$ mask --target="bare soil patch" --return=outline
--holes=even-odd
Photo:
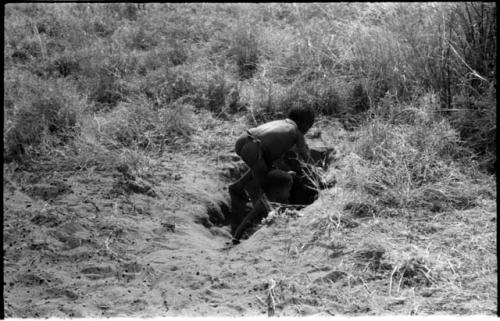
[[[165,154],[153,176],[138,177],[120,168],[110,171],[15,172],[4,167],[4,248],[5,313],[9,317],[83,317],[124,316],[131,317],[220,315],[225,316],[272,315],[287,316],[317,315],[446,314],[494,314],[496,307],[496,249],[494,239],[496,228],[496,202],[486,195],[471,209],[438,212],[422,211],[407,217],[378,208],[357,199],[356,194],[342,186],[326,183],[309,206],[300,208],[276,206],[272,214],[249,231],[248,239],[235,246],[231,244],[230,223],[231,212],[226,186],[245,169],[241,163],[229,156],[208,157],[178,154]],[[333,166],[321,173],[321,178],[333,177],[338,169]],[[63,182],[60,187],[53,182]]]

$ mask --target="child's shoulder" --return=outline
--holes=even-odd
[[[297,129],[297,127],[296,123],[291,120],[287,118],[288,119],[283,119],[275,120],[268,122],[260,126],[262,126],[268,128],[279,128],[286,129],[284,128],[293,129]]]
[[[288,118],[284,118],[286,119],[281,119],[270,121],[264,124],[268,124],[285,125],[292,125],[297,126],[295,122],[292,120]]]
[[[287,118],[283,120],[285,122],[289,124],[291,124],[295,126],[296,128],[298,127],[296,122],[289,118]]]

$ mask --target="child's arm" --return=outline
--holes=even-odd
[[[310,162],[311,158],[309,149],[305,141],[305,138],[303,134],[299,132],[297,141],[296,146],[299,154],[303,159],[305,161],[308,163]]]

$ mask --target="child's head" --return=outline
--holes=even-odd
[[[306,133],[312,126],[314,122],[315,115],[313,109],[310,107],[294,107],[290,109],[288,114],[288,118],[292,120],[297,124],[298,128],[302,133]]]
[[[277,169],[273,169],[267,174],[264,186],[264,190],[266,194],[270,201],[282,202],[286,202],[290,196],[290,191],[293,184],[293,180],[292,176],[288,173],[282,170]]]

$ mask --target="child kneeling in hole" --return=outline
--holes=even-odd
[[[257,206],[263,206],[267,214],[271,210],[266,196],[263,192],[267,175],[272,170],[273,162],[281,157],[291,148],[296,147],[299,156],[307,163],[310,159],[310,153],[304,136],[314,123],[314,111],[308,107],[293,107],[288,114],[288,118],[269,122],[248,130],[236,141],[235,148],[235,152],[239,155],[249,168],[245,174],[237,181],[229,186],[229,191],[231,196],[232,208],[234,215],[241,217],[241,213],[234,213],[241,210],[241,202],[246,200],[245,189],[247,189],[254,208]]]
[[[272,169],[265,177],[263,189],[264,195],[267,195],[267,199],[272,202],[287,203],[290,196],[290,191],[293,184],[293,178],[292,174],[278,169]],[[269,209],[265,207],[263,202],[258,202],[250,212],[245,216],[243,220],[236,229],[233,234],[233,243],[238,243],[243,233],[250,223],[254,222],[256,220],[260,220],[264,218],[268,215]]]

